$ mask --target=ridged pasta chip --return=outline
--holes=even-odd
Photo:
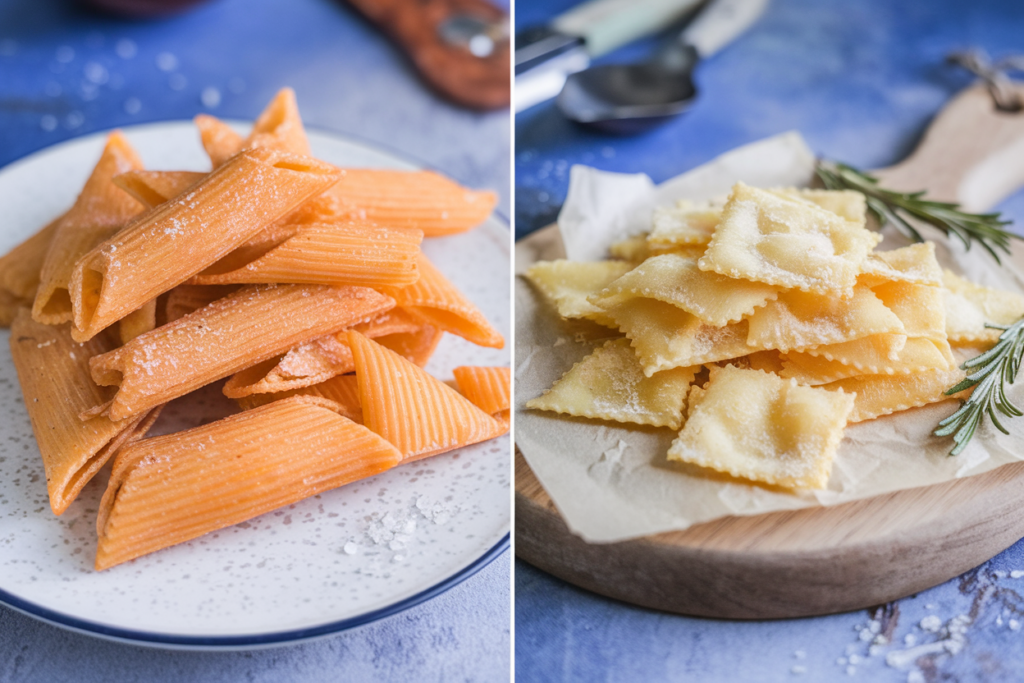
[[[975,284],[945,269],[942,274],[945,293],[947,336],[951,342],[962,343],[982,342],[995,343],[1002,331],[984,327],[985,322],[1000,325],[1009,325],[1024,316],[1024,295],[994,289]]]
[[[945,370],[932,370],[906,375],[863,375],[849,378],[823,385],[823,389],[834,390],[838,389],[855,394],[854,408],[848,419],[851,423],[873,419],[880,416],[949,399],[945,391],[962,380],[966,373],[956,366]]]

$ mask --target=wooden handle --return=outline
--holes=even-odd
[[[903,191],[927,190],[927,196],[935,200],[959,202],[967,211],[981,212],[989,209],[1024,185],[1024,112],[1006,112],[998,110],[984,85],[980,84],[963,91],[941,110],[930,125],[919,145],[909,157],[895,165],[875,172],[886,187]],[[1024,84],[1014,84],[1014,90],[1024,96]]]
[[[493,51],[487,56],[475,56],[466,45],[456,45],[445,41],[441,34],[441,27],[450,19],[461,16],[477,18],[489,24],[498,25],[508,20],[503,12],[484,0],[348,0],[351,4],[386,33],[407,53],[425,80],[441,94],[464,106],[480,109],[508,108],[511,99],[510,76],[510,47],[507,35],[496,40]]]

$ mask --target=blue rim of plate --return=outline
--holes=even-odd
[[[22,599],[0,588],[0,603],[19,612],[53,625],[88,635],[138,645],[156,647],[167,646],[191,649],[243,649],[295,644],[364,626],[407,610],[442,594],[476,574],[492,562],[509,548],[511,532],[507,532],[502,539],[470,564],[434,585],[414,595],[382,608],[352,617],[312,627],[256,635],[238,636],[181,636],[113,627],[64,614]],[[306,130],[330,136],[336,136],[383,152],[421,168],[443,172],[436,168],[404,153],[351,134],[318,127],[306,126]],[[117,129],[166,123],[179,123],[181,119],[143,121],[129,126],[92,131],[34,150],[3,165],[0,171],[39,152],[85,137],[106,133]],[[511,233],[510,220],[496,209],[493,213]],[[448,175],[458,182],[463,182],[458,177]]]

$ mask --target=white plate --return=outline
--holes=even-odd
[[[60,626],[110,638],[163,647],[244,648],[294,642],[344,630],[396,613],[440,593],[476,572],[509,546],[511,458],[509,436],[400,467],[373,478],[337,489],[244,523],[101,572],[93,571],[96,511],[108,476],[105,470],[85,488],[78,500],[58,519],[49,508],[43,468],[7,349],[8,331],[3,330],[0,354],[0,467],[0,602]],[[0,253],[6,252],[72,203],[99,156],[106,133],[98,133],[45,149],[0,170],[0,204],[3,208]],[[425,240],[423,250],[477,306],[507,339],[510,326],[510,234],[507,225],[492,217],[481,227],[463,235]],[[191,122],[169,122],[134,127],[123,130],[149,169],[207,170],[209,165]],[[393,155],[332,134],[310,130],[312,150],[320,158],[337,165],[410,169],[416,166]],[[219,383],[169,405],[153,433],[175,431],[215,419],[235,410],[219,393]],[[426,369],[445,380],[457,365],[509,365],[509,351],[480,348],[447,334]]]

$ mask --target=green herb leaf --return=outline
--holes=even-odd
[[[954,457],[965,448],[973,436],[982,417],[987,414],[995,427],[1004,433],[1009,433],[997,416],[997,412],[1011,418],[1024,415],[1006,396],[1005,387],[1014,382],[1024,357],[1024,318],[1008,327],[986,324],[986,327],[1004,330],[993,348],[961,365],[962,369],[969,372],[966,378],[946,391],[946,395],[953,395],[974,386],[974,391],[958,410],[940,422],[933,434],[937,436],[953,436],[955,445],[949,454]]]
[[[880,224],[888,222],[909,238],[918,242],[925,241],[919,231],[913,224],[913,220],[919,220],[940,230],[949,238],[955,237],[968,248],[976,241],[1000,263],[999,251],[1009,255],[1010,238],[1024,239],[1024,237],[1003,229],[1010,222],[1001,219],[998,213],[972,214],[961,211],[957,204],[923,199],[924,191],[901,193],[880,187],[876,177],[845,164],[821,161],[815,170],[826,188],[833,190],[853,190],[866,195],[868,210]]]

